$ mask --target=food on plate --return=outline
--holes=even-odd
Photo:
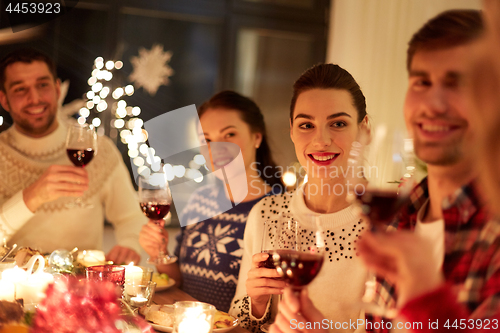
[[[139,309],[139,313],[144,316],[146,320],[150,321],[158,325],[169,327],[173,327],[174,319],[174,310],[173,306],[163,305],[154,305],[150,306],[144,306]]]
[[[0,300],[0,329],[8,325],[12,324],[16,324],[20,322],[24,315],[22,307],[16,302],[11,302]]]
[[[171,305],[153,305],[151,306],[144,306],[139,309],[139,313],[146,318],[145,319],[158,325],[169,327],[173,327],[174,319],[174,307]],[[227,313],[217,310],[215,314],[213,328],[216,329],[228,328],[233,326],[236,319]]]
[[[227,313],[217,310],[214,319],[214,324],[213,328],[215,329],[220,328],[225,328],[232,327],[235,319]]]
[[[169,282],[169,276],[165,273],[160,274],[158,273],[154,273],[152,279],[152,281],[157,283],[157,287],[167,286]]]

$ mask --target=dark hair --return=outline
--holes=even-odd
[[[407,68],[409,71],[414,54],[421,50],[436,50],[449,48],[465,44],[478,38],[483,31],[484,26],[482,16],[479,10],[465,9],[458,10],[450,10],[443,12],[431,19],[414,34],[410,40],[407,52]]]
[[[269,146],[266,128],[263,115],[260,109],[254,101],[233,91],[228,90],[217,93],[199,107],[198,112],[199,119],[209,109],[213,109],[218,108],[238,111],[241,118],[250,128],[253,133],[260,133],[262,136],[262,141],[256,152],[256,157],[257,167],[263,180],[271,186],[276,184],[283,185],[280,178],[276,177],[273,171],[270,176],[268,172],[264,172],[264,168],[270,166],[274,171],[276,168],[276,164],[273,159],[271,154],[271,150]]]
[[[6,81],[5,72],[8,66],[18,62],[28,63],[32,63],[34,61],[41,61],[47,64],[49,70],[53,76],[54,80],[57,80],[57,75],[56,66],[54,62],[50,57],[43,53],[33,48],[22,48],[14,51],[6,55],[0,62],[0,89],[5,92],[5,79]]]
[[[367,114],[366,109],[366,103],[365,98],[358,84],[349,72],[337,65],[333,64],[317,64],[303,73],[293,86],[293,94],[290,107],[290,120],[293,124],[293,115],[297,99],[300,94],[311,89],[335,89],[348,91],[352,97],[353,105],[356,109],[358,114],[358,124],[364,119]]]

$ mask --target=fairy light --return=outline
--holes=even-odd
[[[84,95],[87,100],[84,107],[79,110],[77,120],[80,124],[87,123],[91,124],[97,129],[98,135],[104,135],[106,130],[102,120],[107,119],[101,114],[108,111],[111,115],[110,127],[118,131],[118,135],[121,142],[127,146],[128,150],[128,156],[132,157],[133,164],[139,168],[138,172],[142,174],[149,174],[159,170],[152,170],[153,165],[158,164],[154,168],[159,168],[160,157],[155,155],[155,151],[146,144],[148,137],[147,131],[143,129],[144,121],[139,117],[142,112],[140,106],[129,105],[125,99],[134,94],[135,90],[132,84],[117,87],[113,80],[116,76],[116,71],[122,69],[124,65],[121,60],[106,60],[102,57],[97,57],[94,61],[91,74],[87,81],[90,88]],[[177,168],[177,174],[181,175],[181,169]],[[191,177],[200,176],[191,172]],[[173,178],[173,167],[170,166]],[[0,118],[0,124],[4,119]]]

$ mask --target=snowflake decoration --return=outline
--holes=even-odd
[[[156,44],[149,51],[141,47],[139,50],[139,56],[130,58],[130,60],[134,68],[133,72],[129,77],[130,80],[135,83],[137,88],[143,87],[151,96],[154,96],[160,86],[169,84],[169,77],[173,75],[174,71],[167,63],[169,62],[172,56],[172,52],[170,51],[165,52],[162,45]]]

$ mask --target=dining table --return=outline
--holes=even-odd
[[[162,305],[165,304],[173,304],[179,301],[198,301],[188,294],[178,288],[174,286],[164,290],[155,292],[153,303]],[[238,325],[238,326],[231,330],[230,333],[248,333],[251,332],[243,328]]]

